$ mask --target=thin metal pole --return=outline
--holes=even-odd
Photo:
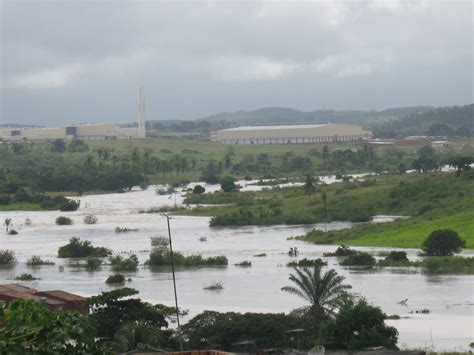
[[[176,280],[175,276],[174,259],[173,255],[172,242],[170,224],[170,219],[168,215],[166,215],[167,220],[168,232],[169,236],[170,254],[172,271],[173,281],[174,292],[175,302],[177,321],[178,332],[179,338],[180,354],[184,353],[183,352],[182,336],[181,331],[179,315],[178,300],[177,295]]]

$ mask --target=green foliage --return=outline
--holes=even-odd
[[[343,283],[345,278],[341,276],[333,269],[327,271],[323,274],[321,269],[321,265],[317,265],[312,268],[295,269],[295,274],[290,274],[289,280],[294,284],[291,286],[286,286],[281,289],[284,291],[296,295],[305,300],[310,305],[300,309],[299,312],[310,318],[317,331],[323,322],[334,317],[337,310],[348,296],[347,290],[352,287]]]
[[[233,312],[221,313],[213,311],[206,311],[196,316],[183,326],[183,334],[185,339],[187,339],[186,348],[191,349],[204,349],[208,348],[229,351],[233,350],[231,344],[242,341],[255,341],[257,348],[296,348],[296,341],[291,338],[286,332],[298,328],[303,328],[308,330],[301,336],[301,345],[306,348],[311,346],[313,330],[310,324],[300,318],[283,314],[271,314],[249,313],[242,314]]]
[[[250,267],[252,266],[252,262],[250,261],[244,261],[236,263],[233,265],[240,267]]]
[[[115,351],[122,353],[138,350],[146,351],[148,347],[155,348],[161,348],[165,343],[163,332],[158,329],[154,326],[143,321],[139,321],[136,323],[125,324],[114,334],[113,341],[109,343]]]
[[[61,153],[65,151],[66,147],[65,142],[61,139],[56,139],[52,144],[51,151],[57,153]]]
[[[81,241],[78,237],[73,237],[69,239],[69,243],[63,246],[58,249],[58,258],[77,258],[93,256],[98,257],[105,257],[111,254],[111,250],[107,248],[103,247],[93,247],[90,241]]]
[[[320,258],[314,259],[309,259],[305,258],[298,261],[292,261],[290,262],[285,266],[290,267],[304,267],[319,266],[319,267],[328,265],[326,264],[328,263]]]
[[[240,186],[235,184],[236,179],[232,176],[226,176],[222,178],[221,177],[220,182],[221,188],[223,192],[227,193],[234,192],[238,192],[240,188]]]
[[[55,263],[51,261],[47,260],[43,260],[40,256],[33,255],[30,259],[27,260],[26,265],[31,267],[49,265],[55,265]]]
[[[3,266],[10,266],[15,264],[16,262],[15,252],[13,250],[5,249],[4,250],[0,250],[0,265]]]
[[[30,300],[16,300],[11,303],[1,319],[4,323],[0,331],[0,353],[5,354],[98,354],[108,354],[107,350],[100,347],[96,340],[97,333],[88,318],[76,312],[68,312],[54,313],[38,302]]]
[[[113,272],[114,271],[136,271],[139,264],[138,258],[135,254],[131,254],[129,257],[125,258],[124,257],[120,255],[112,256],[109,258],[109,262],[111,263]]]
[[[89,256],[86,260],[86,265],[85,265],[88,271],[94,271],[98,270],[101,266],[103,261],[102,260],[101,258],[94,256]]]
[[[209,257],[205,258],[200,255],[195,255],[185,256],[179,252],[173,251],[173,257],[175,266],[188,267],[216,266],[224,266],[228,265],[228,259],[224,256],[219,256]],[[169,251],[159,250],[153,250],[150,254],[146,265],[153,266],[171,266],[171,257]]]
[[[376,260],[373,256],[368,253],[364,252],[356,252],[358,253],[348,256],[340,262],[340,265],[347,266],[371,266],[375,265],[376,261]]]
[[[407,254],[406,252],[402,251],[391,251],[385,258],[386,261],[400,262],[404,262],[408,261]]]
[[[370,305],[363,299],[356,302],[349,300],[344,303],[341,308],[335,319],[327,322],[320,329],[318,342],[327,348],[334,349],[349,349],[353,350],[371,347],[383,346],[388,349],[397,350],[396,344],[398,339],[398,333],[396,329],[385,325],[384,321],[385,315],[380,308]]]
[[[24,281],[31,281],[38,280],[38,278],[36,278],[31,274],[27,273],[23,273],[18,276],[15,277],[15,280]]]
[[[459,236],[457,232],[447,229],[439,230],[433,231],[423,243],[422,248],[423,252],[427,255],[434,256],[450,256],[457,253],[460,253],[462,247],[464,247],[466,243]]]
[[[421,265],[427,273],[438,274],[465,274],[474,275],[474,257],[447,257],[431,257],[424,259]]]
[[[80,201],[73,200],[69,199],[66,199],[60,203],[59,206],[59,210],[62,211],[75,211],[79,208],[80,204]]]
[[[158,329],[168,326],[161,305],[154,305],[142,301],[138,298],[126,298],[137,294],[139,292],[131,288],[122,288],[106,292],[102,292],[100,295],[89,298],[89,303],[92,307],[92,311],[90,318],[98,330],[98,336],[111,339],[118,330],[127,324],[138,322],[143,322]]]
[[[121,274],[115,274],[110,276],[106,279],[105,283],[110,284],[123,284],[125,281],[125,276]]]
[[[60,216],[56,218],[55,223],[58,225],[71,225],[73,224],[73,220],[71,218],[63,216]]]
[[[353,255],[357,254],[357,251],[350,248],[344,245],[342,245],[338,247],[335,252],[333,252],[323,253],[323,256],[326,257],[344,257]]]
[[[204,194],[205,192],[205,188],[203,186],[199,185],[195,185],[193,189],[192,193],[196,195]]]

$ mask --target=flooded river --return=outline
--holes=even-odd
[[[31,273],[40,280],[24,284],[41,290],[61,289],[87,296],[112,289],[103,282],[112,272],[107,265],[94,273],[68,265],[70,261],[57,258],[57,250],[73,236],[89,240],[96,246],[110,247],[115,253],[133,251],[143,263],[148,257],[151,236],[166,235],[166,218],[157,214],[138,214],[137,210],[182,203],[182,195],[157,195],[153,186],[146,191],[132,191],[128,193],[82,196],[80,209],[75,212],[0,212],[0,219],[12,218],[14,228],[20,233],[13,237],[0,231],[0,249],[14,249],[18,262],[14,269],[0,269],[0,283],[12,283],[14,277],[23,272]],[[221,228],[209,228],[209,218],[178,216],[171,219],[174,249],[185,254],[227,255],[230,266],[193,269],[181,269],[177,271],[177,286],[180,306],[189,310],[191,316],[207,309],[222,311],[287,312],[304,304],[298,297],[280,291],[281,287],[288,285],[288,276],[291,271],[285,264],[291,260],[287,253],[290,247],[298,247],[301,258],[322,257],[323,252],[333,251],[335,246],[312,245],[288,238],[303,234],[313,228],[324,228],[324,225]],[[474,276],[456,275],[428,276],[413,270],[390,270],[363,272],[339,266],[337,258],[327,258],[329,265],[347,278],[347,282],[353,286],[353,292],[364,296],[372,303],[380,307],[388,314],[399,314],[403,319],[387,321],[400,332],[399,346],[405,348],[433,348],[437,350],[469,350],[469,343],[474,341]],[[133,280],[125,285],[140,290],[140,297],[147,301],[170,305],[174,303],[171,274],[169,269],[150,270],[142,265],[137,272],[124,273]],[[25,263],[33,254],[56,262],[55,266],[46,266],[36,269],[27,268]],[[74,220],[73,226],[56,226],[55,219],[60,215],[67,215]],[[82,220],[87,213],[98,216],[98,224],[86,226]],[[222,282],[225,288],[220,291],[203,290],[213,282]],[[140,229],[136,232],[115,234],[116,226]],[[328,223],[328,229],[346,228],[350,223]],[[233,265],[244,260],[252,261],[252,268],[242,268]],[[383,248],[358,248],[373,252],[388,251]],[[430,314],[413,314],[423,308],[429,308]],[[417,250],[406,250],[411,258],[416,257]],[[390,217],[378,216],[377,221],[390,220]],[[253,185],[245,188],[254,190],[262,187]],[[26,217],[32,221],[31,225],[24,225]],[[253,257],[260,253],[266,253],[267,257]],[[207,191],[217,189],[217,186],[208,186]],[[399,303],[403,299],[408,299],[406,306]],[[200,241],[200,237],[206,237],[207,241]]]

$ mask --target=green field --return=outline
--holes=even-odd
[[[9,211],[40,211],[44,210],[40,205],[39,203],[16,202],[8,205],[0,205],[0,211],[4,212]]]
[[[359,246],[395,247],[408,248],[420,248],[423,242],[432,231],[440,229],[451,229],[457,232],[462,239],[466,241],[466,248],[474,249],[474,211],[469,211],[450,216],[427,220],[411,222],[396,228],[377,232],[368,233],[362,236],[352,239],[342,239],[337,243]]]

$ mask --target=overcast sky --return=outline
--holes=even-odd
[[[129,122],[137,118],[137,86],[145,86],[148,119],[192,119],[216,113],[273,106],[290,107],[309,111],[323,108],[346,109],[375,109],[420,105],[459,105],[473,102],[473,1],[410,0],[318,1],[83,1],[76,0],[45,1],[1,0],[1,122],[39,124],[110,121]]]

